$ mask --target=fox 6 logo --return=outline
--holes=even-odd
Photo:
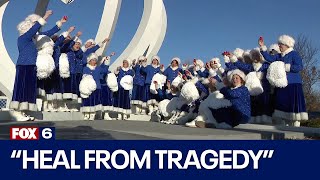
[[[55,139],[55,128],[53,127],[11,127],[10,130],[10,140],[51,140]]]

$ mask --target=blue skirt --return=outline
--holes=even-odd
[[[101,99],[104,112],[105,111],[112,111],[113,109],[113,93],[107,85],[102,85],[101,94],[102,99]]]
[[[51,100],[62,99],[61,87],[61,83],[60,78],[61,80],[59,73],[59,69],[55,69],[53,73],[52,73],[50,77],[44,80],[44,86],[47,100]]]
[[[267,116],[271,117],[272,115],[273,109],[271,101],[271,97],[270,92],[267,91],[257,96],[251,96],[251,108],[252,106],[251,115],[252,117]]]
[[[71,74],[69,78],[64,78],[66,79],[61,78],[61,92],[63,92],[63,99],[70,100],[77,100],[78,98],[77,91],[79,84],[77,84],[76,77],[76,75],[75,74]]]
[[[276,118],[281,118],[287,120],[297,121],[304,120],[308,120],[308,114],[306,110],[305,100],[303,91],[302,86],[302,84],[289,84],[287,87],[283,88],[275,88],[275,111],[273,115]]]
[[[131,114],[130,96],[130,92],[128,90],[124,90],[120,85],[118,91],[114,93],[113,105],[114,107],[113,111],[120,113],[129,114]]]
[[[89,97],[82,100],[82,104],[80,109],[82,113],[83,112],[87,112],[87,113],[100,111],[102,110],[101,99],[101,89],[96,89]]]
[[[209,108],[212,113],[213,116],[218,123],[222,123],[224,122],[229,125],[233,127],[234,127],[240,124],[245,124],[249,122],[250,117],[246,117],[244,118],[242,114],[239,112],[235,110],[231,107],[229,107],[227,108],[213,109]]]
[[[146,84],[145,87],[145,92],[147,105],[155,105],[153,104],[157,105],[160,99],[158,95],[154,94],[153,95],[150,91],[150,84]]]
[[[83,74],[81,73],[77,73],[76,76],[76,82],[77,86],[75,87],[76,89],[75,90],[77,95],[80,97],[80,93],[79,86],[82,79]]]
[[[132,95],[131,104],[136,105],[141,105],[142,107],[146,107],[147,99],[146,101],[147,97],[145,91],[145,86],[135,85],[133,86]]]
[[[10,108],[15,110],[24,111],[37,111],[36,99],[37,97],[37,69],[35,65],[17,65],[16,68],[16,73],[14,87],[13,92],[12,101],[10,104]]]

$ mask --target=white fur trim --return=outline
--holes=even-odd
[[[275,50],[277,53],[281,53],[280,49],[278,44],[273,44],[269,47],[269,51],[268,49],[269,53],[270,51]]]
[[[61,28],[63,24],[61,21],[57,21],[56,24],[58,27],[59,28]]]
[[[281,56],[284,57],[295,49],[291,48],[288,48],[286,51],[281,53]]]
[[[44,35],[37,35],[34,40],[38,51],[38,55],[39,53],[42,54],[48,54],[53,55],[53,51],[54,43],[52,39],[51,38],[51,37]]]
[[[107,66],[109,66],[111,62],[111,56],[107,56],[105,57],[104,58],[104,64]]]
[[[76,43],[78,43],[82,44],[82,41],[79,37],[75,36],[73,41]]]
[[[275,61],[277,62],[273,62],[269,67],[267,72],[267,76],[266,76],[271,85],[276,87],[283,88],[287,86],[288,84],[287,76],[286,75],[285,66],[284,62],[280,61]]]
[[[196,60],[196,64],[199,68],[200,66],[200,69],[204,67],[204,62],[202,60],[198,59]]]
[[[291,48],[293,48],[295,44],[295,41],[291,36],[287,35],[283,35],[279,37],[278,42],[282,44],[286,45]]]
[[[256,72],[249,72],[251,73],[247,74],[246,78],[246,82],[245,86],[247,87],[249,91],[251,96],[257,96],[263,93],[264,92],[263,88],[261,84],[261,82],[258,78],[256,74]]]
[[[237,58],[238,59],[242,59],[243,58],[244,50],[239,48],[236,48],[233,53]]]
[[[91,42],[91,43],[95,45],[96,44],[95,40],[91,39],[89,39],[84,43],[86,44]]]
[[[126,90],[132,90],[133,88],[133,77],[129,75],[127,75],[123,77],[120,81],[120,85]]]
[[[161,61],[159,60],[161,60],[159,56],[155,55],[156,56],[153,56],[151,61],[155,59],[157,59],[159,63],[159,65]]]
[[[228,74],[228,81],[231,82],[232,82],[233,75],[237,75],[241,77],[243,81],[244,80],[245,81],[246,80],[246,76],[243,71],[239,70],[240,69],[236,69],[232,71],[229,71]]]
[[[113,112],[124,113],[122,114],[130,115],[132,113],[131,109],[125,109],[117,107],[114,107],[113,110]]]
[[[200,98],[199,92],[198,91],[194,83],[192,82],[188,82],[184,84],[181,90],[181,94],[180,95],[184,98],[185,98],[186,101],[191,103],[192,102]]]
[[[202,84],[206,85],[210,83],[209,78],[204,78],[201,82]]]
[[[69,34],[69,32],[65,31],[67,32],[64,32],[60,35],[63,36],[65,38],[67,38]]]
[[[85,74],[80,82],[79,88],[81,95],[81,97],[86,98],[92,94],[92,92],[96,91],[97,85],[92,75],[89,75]]]
[[[230,63],[230,58],[228,56],[224,55],[224,62],[226,63]]]
[[[264,52],[268,50],[266,46],[265,45],[261,47],[260,46],[260,50]]]
[[[189,65],[182,65],[182,70],[184,71],[188,69]]]
[[[236,57],[235,55],[231,57],[230,60],[233,64],[234,63],[238,61],[237,55]]]
[[[85,106],[80,108],[80,111],[84,113],[91,113],[95,112],[100,111],[102,110],[102,106],[100,103],[99,105],[93,106]]]
[[[291,64],[285,64],[285,66],[286,72],[290,72]]]
[[[59,59],[59,71],[60,77],[65,78],[69,78],[70,76],[69,62],[68,59],[67,54],[63,53],[62,53]]]
[[[277,118],[281,118],[286,120],[299,121],[306,120],[310,119],[308,117],[308,113],[306,112],[295,113],[285,112],[279,110],[275,110],[275,113],[274,111],[273,117]]]
[[[9,107],[11,109],[19,111],[38,111],[37,105],[32,103],[26,102],[11,101]]]
[[[217,74],[215,70],[211,69],[209,69],[209,77],[215,77]]]

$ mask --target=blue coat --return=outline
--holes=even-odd
[[[93,47],[84,52],[81,50],[77,51],[76,56],[76,73],[81,74],[83,72],[83,68],[86,66],[87,62],[87,58],[91,53],[95,53],[100,47],[101,46],[97,45]]]
[[[121,68],[117,76],[117,78],[119,86],[120,86],[120,82],[123,77],[127,75],[129,75],[133,77],[134,75],[134,71],[131,69],[130,69],[126,71],[125,71]]]
[[[146,76],[145,83],[145,84],[150,85],[153,77],[154,75],[160,72],[160,67],[155,68],[151,65],[149,65],[145,67],[141,66],[140,72],[144,75]]]
[[[263,73],[263,76],[261,80],[261,83],[265,92],[269,92],[271,87],[269,82],[266,77],[268,68],[269,68],[270,64],[267,62],[262,63],[262,65],[257,71],[252,64],[242,63],[244,62],[238,61],[235,63],[234,64],[235,66],[246,74],[247,74],[251,72],[259,72]]]
[[[61,30],[57,25],[55,26],[51,29],[47,31],[43,32],[39,32],[39,35],[45,35],[50,37],[54,35],[56,33],[60,31]]]
[[[84,67],[83,70],[83,74],[86,75],[84,74],[88,75],[92,75],[97,85],[97,89],[101,89],[101,82],[100,84],[101,76],[102,74],[106,74],[108,71],[108,67],[103,63],[99,66],[98,66],[93,70],[92,70],[88,67]]]
[[[53,56],[55,62],[55,66],[56,68],[59,67],[59,60],[61,53],[61,48],[63,45],[63,41],[64,43],[65,38],[62,34],[56,41],[54,45],[54,49]]]
[[[19,54],[18,59],[16,65],[36,65],[37,53],[38,52],[35,43],[33,42],[33,38],[37,33],[41,27],[41,24],[38,22],[36,22],[27,32],[19,37],[17,41],[18,48]]]
[[[141,67],[143,66],[139,65],[135,65],[133,68],[133,69],[135,72],[135,76],[133,80],[133,84],[135,85],[144,86],[145,82],[145,77],[142,73],[141,75]]]
[[[250,94],[248,90],[245,86],[242,86],[234,89],[232,89],[225,87],[220,90],[220,91],[225,97],[226,99],[230,100],[230,101],[232,105],[231,109],[232,108],[236,114],[235,118],[236,117],[238,117],[237,122],[241,123],[239,124],[246,123],[247,123],[251,117],[251,107]]]
[[[267,61],[271,63],[275,61],[282,61],[286,64],[290,64],[291,65],[290,70],[290,72],[287,72],[288,85],[289,84],[302,84],[302,79],[300,74],[300,70],[301,72],[303,68],[302,60],[300,56],[297,51],[292,51],[283,57],[282,56],[281,54],[271,55],[267,52],[261,51],[262,54]]]
[[[178,68],[175,70],[172,69],[171,66],[169,67],[164,71],[163,76],[164,74],[167,78],[167,81],[170,81],[172,83],[175,78],[177,77],[179,72],[182,73],[183,73],[182,70],[183,69]]]

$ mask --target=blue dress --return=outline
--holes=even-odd
[[[101,75],[105,74],[108,72],[108,68],[103,62],[101,65],[94,68],[95,69],[91,69],[88,67],[84,67],[83,70],[83,75],[92,75],[94,80],[95,80],[97,87],[95,91],[87,98],[82,99],[81,112],[85,112],[87,113],[101,111],[102,109],[102,90],[101,79]]]
[[[37,69],[36,65],[37,53],[37,49],[34,42],[33,43],[33,38],[42,26],[39,22],[36,22],[27,32],[19,37],[17,42],[18,46],[19,54],[18,59],[16,65],[16,74],[13,92],[12,100],[10,104],[10,109],[21,111],[37,111],[36,99],[37,97]]]
[[[260,79],[264,92],[261,94],[257,96],[251,96],[251,105],[252,109],[251,112],[252,120],[263,121],[271,121],[271,117],[273,112],[273,108],[271,98],[271,86],[269,82],[266,77],[267,71],[269,67],[270,64],[266,62],[262,63],[247,64],[240,61],[237,61],[237,62],[233,64],[242,71],[246,73],[247,74],[251,72],[255,72],[260,73],[262,74]]]
[[[226,99],[230,100],[232,106],[227,108],[214,109],[210,109],[214,118],[216,119],[218,123],[220,123],[224,122],[228,124],[233,127],[234,127],[240,124],[244,124],[248,123],[251,117],[251,109],[250,98],[250,94],[248,90],[245,86],[240,86],[240,87],[232,89],[224,87],[220,91],[224,96]]]
[[[109,70],[106,74],[102,74],[101,77],[100,81],[101,83],[101,87],[102,109],[105,111],[113,111],[113,93],[108,86],[106,81],[106,77],[109,72],[110,74],[110,71]],[[107,69],[109,69],[109,66],[107,66]]]
[[[141,65],[136,65],[133,69],[135,72],[135,76],[133,80],[133,84],[134,84],[132,92],[131,104],[134,105],[141,105],[142,107],[146,107],[147,103],[147,99],[145,85],[145,77],[141,72]]]
[[[118,83],[118,91],[114,93],[113,105],[114,107],[113,111],[120,113],[127,114],[131,114],[130,95],[130,94],[129,90],[125,90],[120,84],[121,79],[125,76],[127,75],[134,76],[134,71],[130,69],[126,70],[123,69],[125,68],[121,68],[119,72],[117,77]]]
[[[155,95],[150,92],[150,86],[152,82],[151,82],[154,75],[160,72],[160,67],[156,67],[156,68],[151,65],[149,65],[145,67],[142,66],[140,72],[146,76],[145,85],[145,93],[147,105],[149,105],[158,104],[157,98],[158,100],[158,95]]]
[[[287,69],[288,86],[284,88],[275,88],[275,110],[273,114],[273,118],[282,118],[280,119],[295,121],[308,120],[308,114],[306,110],[306,107],[304,95],[302,87],[302,79],[300,73],[303,68],[302,60],[300,56],[296,51],[293,50],[283,55],[281,54],[271,55],[267,52],[261,51],[261,52],[265,59],[271,63],[275,61],[280,61],[285,62],[286,66],[290,66],[290,69]]]

